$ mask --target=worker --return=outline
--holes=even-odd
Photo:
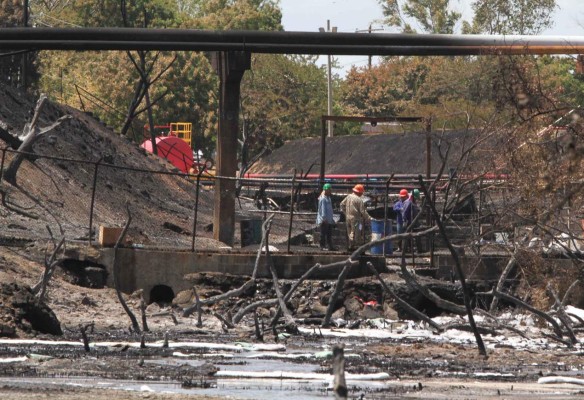
[[[405,200],[403,204],[402,215],[403,231],[405,231],[412,223],[415,218],[419,212],[419,208],[416,202],[420,197],[420,193],[418,189],[414,189],[409,197]]]
[[[420,198],[420,193],[418,189],[414,189],[408,199],[404,202],[402,211],[403,231],[413,232],[416,225],[414,221],[419,212],[419,208],[416,201]],[[422,250],[421,249],[421,241],[417,237],[415,241],[411,237],[409,241],[410,246],[407,246],[413,249],[414,242],[418,251]],[[406,250],[404,245],[402,249]]]
[[[344,213],[346,217],[346,225],[347,229],[349,250],[353,250],[355,249],[364,242],[364,228],[366,224],[370,224],[371,219],[366,210],[362,197],[364,190],[364,185],[358,184],[352,189],[352,193],[347,196],[341,203],[341,209]]]
[[[327,183],[323,185],[323,191],[318,199],[318,210],[316,223],[320,228],[320,244],[321,250],[334,250],[332,242],[332,232],[334,224],[332,201],[331,197],[332,189],[331,184]]]
[[[403,233],[403,218],[402,214],[405,201],[409,198],[409,194],[407,189],[401,189],[399,194],[399,198],[394,204],[393,209],[396,213],[396,229],[398,234]]]

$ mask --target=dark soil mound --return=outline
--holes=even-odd
[[[47,226],[56,237],[63,234],[68,239],[88,239],[90,233],[96,240],[99,225],[122,227],[127,219],[126,203],[133,217],[127,238],[136,243],[159,246],[190,247],[193,224],[193,207],[195,203],[195,184],[165,160],[143,151],[131,140],[116,133],[92,117],[78,110],[49,102],[40,115],[39,124],[41,128],[48,126],[65,114],[72,117],[37,141],[33,151],[40,156],[25,161],[17,172],[17,188],[3,181],[0,189],[5,193],[6,203],[11,208],[1,207],[0,221],[5,228],[0,235],[5,238],[40,239],[49,237]],[[11,147],[34,111],[35,99],[10,88],[0,85],[0,147]],[[199,245],[213,248],[219,245],[203,227],[212,222],[212,192],[203,189],[200,194],[197,230]],[[5,168],[14,156],[12,152],[6,152]],[[91,231],[89,227],[92,200],[94,202]]]
[[[19,331],[30,333],[34,331],[41,333],[56,335],[62,335],[61,327],[57,318],[51,309],[45,304],[41,302],[34,296],[29,287],[16,284],[17,283],[10,284],[0,283],[0,336],[11,337],[15,337]]]

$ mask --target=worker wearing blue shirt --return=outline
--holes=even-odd
[[[327,183],[323,185],[323,191],[318,200],[318,210],[316,223],[320,228],[320,246],[322,250],[334,250],[332,242],[332,232],[334,224],[331,194],[332,190],[331,184]]]

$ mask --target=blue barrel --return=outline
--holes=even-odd
[[[392,221],[390,220],[385,221],[385,235],[384,232],[384,220],[371,219],[371,241],[379,240],[387,236],[391,235],[392,231]],[[379,244],[374,246],[370,248],[370,254],[383,254],[384,246],[385,246],[385,255],[390,255],[394,252],[391,239],[383,244]]]

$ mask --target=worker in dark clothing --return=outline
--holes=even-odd
[[[415,218],[419,212],[419,208],[416,202],[420,197],[420,193],[418,189],[414,189],[412,193],[403,204],[402,214],[403,232],[407,230],[408,226],[410,226]]]
[[[323,191],[318,200],[318,210],[316,223],[320,228],[320,244],[321,250],[334,250],[332,242],[332,232],[334,224],[331,194],[332,190],[331,184],[327,183],[323,185]]]
[[[409,197],[404,203],[402,212],[403,228],[403,232],[413,232],[415,227],[414,221],[420,210],[417,204],[417,201],[420,197],[420,193],[418,189],[414,189],[412,193]],[[416,246],[419,251],[421,247],[421,243],[416,239]],[[413,246],[414,241],[413,238],[409,240],[410,245]]]
[[[396,229],[398,234],[403,232],[403,218],[402,214],[404,206],[404,204],[409,197],[409,192],[405,189],[401,189],[399,194],[399,198],[394,204],[393,209],[396,213]]]
[[[404,232],[403,223],[403,212],[404,204],[410,196],[406,188],[400,190],[399,199],[394,203],[393,208],[396,214],[396,234],[400,234]],[[401,240],[399,240],[397,244],[397,251],[401,251],[402,247]]]

